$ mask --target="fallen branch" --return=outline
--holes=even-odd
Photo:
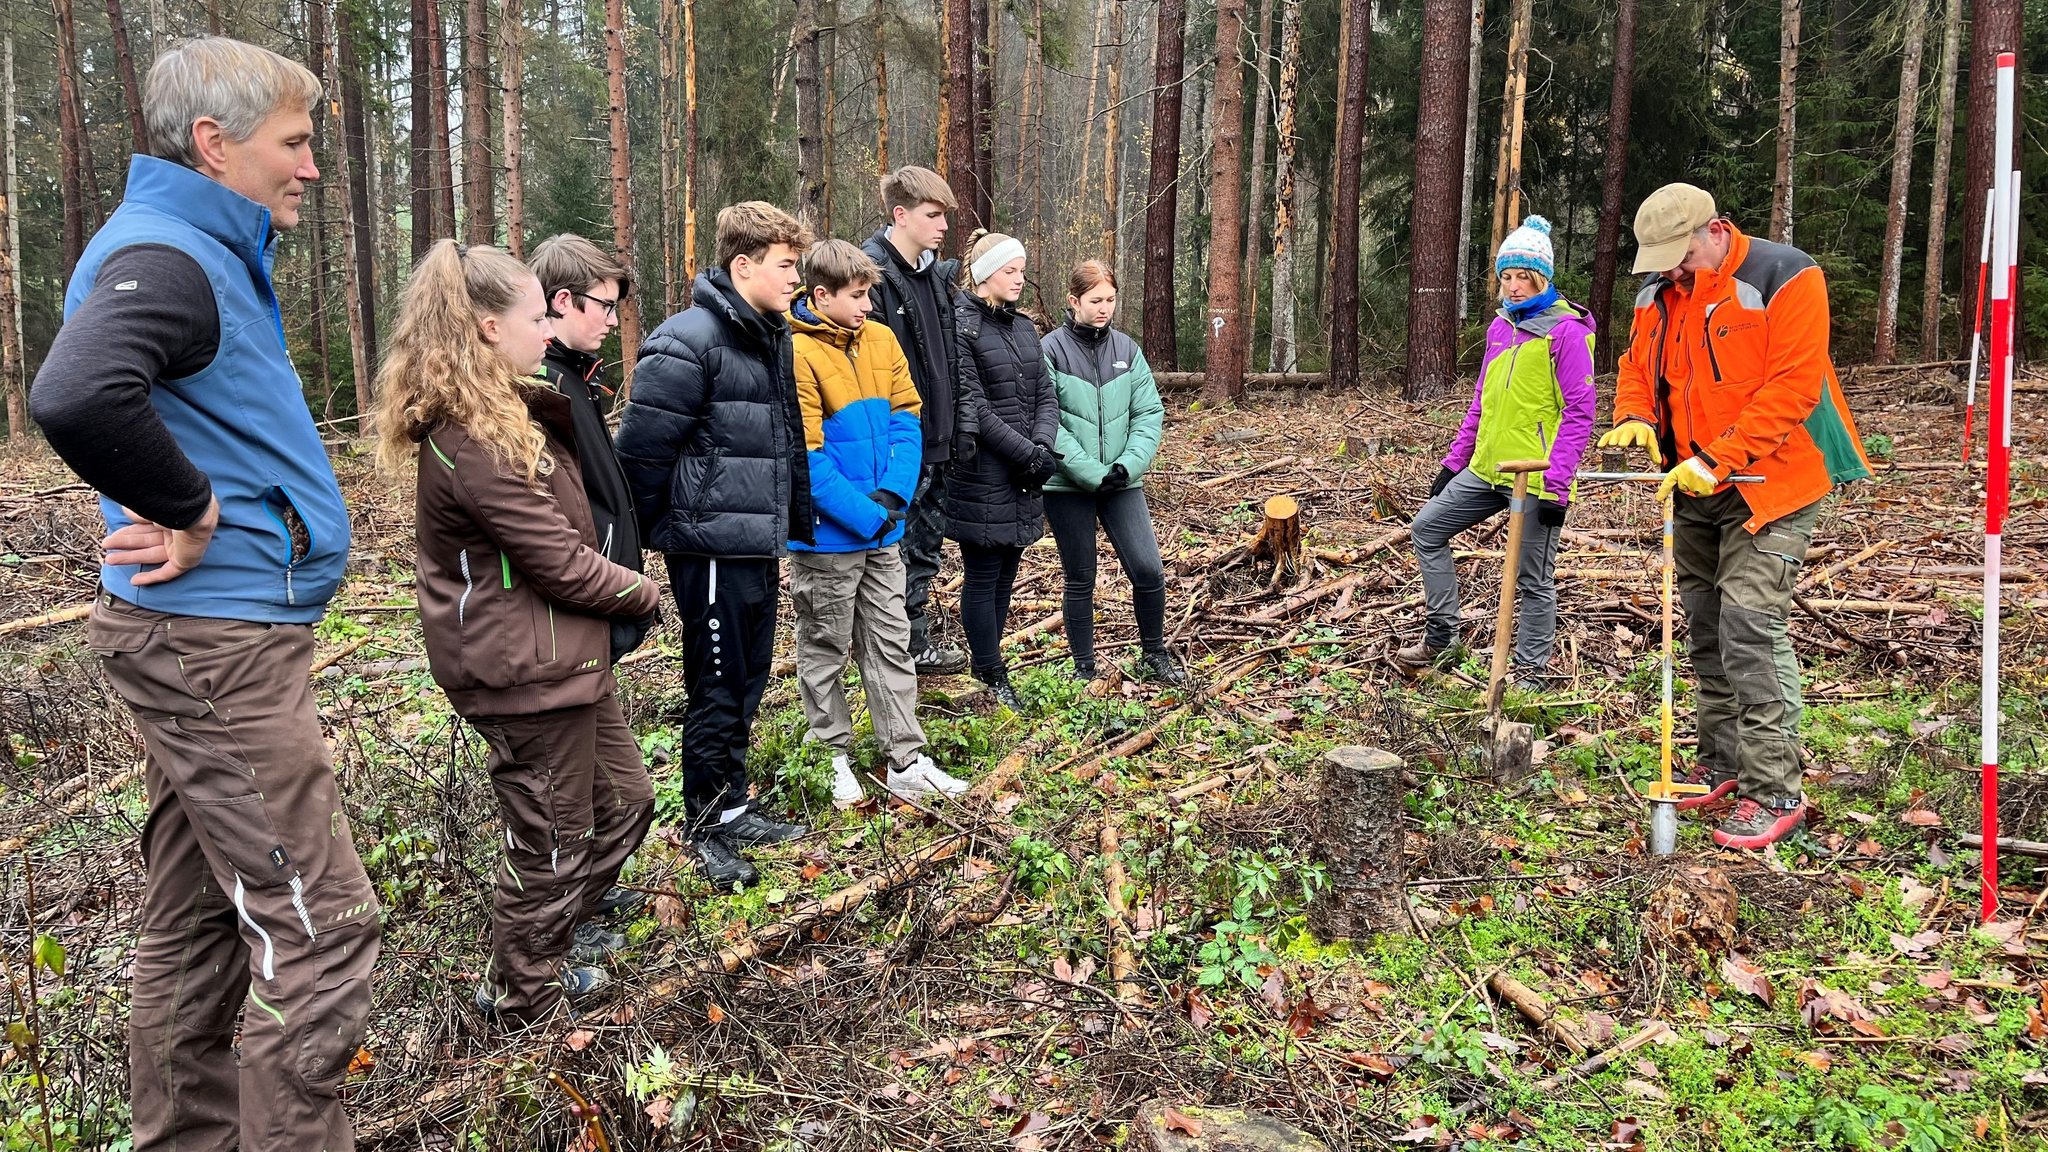
[[[1808,587],[1825,582],[1844,571],[1864,561],[1897,544],[1897,540],[1885,539],[1878,542],[1844,560],[1833,563],[1806,576],[1799,584],[1799,588],[1802,592]]]
[[[1538,1092],[1552,1091],[1561,1086],[1566,1077],[1590,1075],[1609,1067],[1620,1058],[1658,1041],[1672,1032],[1664,1021],[1653,1021],[1643,1029],[1621,1042],[1562,1071],[1538,1081],[1535,1087]]]
[[[1496,996],[1506,1001],[1538,1028],[1539,1032],[1550,1036],[1577,1056],[1586,1054],[1590,1047],[1571,1025],[1556,1016],[1538,993],[1504,973],[1495,973],[1487,980],[1487,986]]]
[[[1168,793],[1169,800],[1176,805],[1199,797],[1245,779],[1255,772],[1259,766],[1255,763],[1248,763],[1237,768],[1196,781]]]
[[[1062,612],[1056,610],[1039,620],[1004,637],[1002,643],[1004,647],[1020,644],[1040,634],[1064,629],[1064,618]]]
[[[23,618],[0,624],[0,636],[12,635],[58,624],[84,619],[90,615],[95,605],[92,601],[31,617]]]
[[[1807,600],[1800,598],[1800,604],[1812,611],[1835,611],[1874,614],[1903,615],[1932,615],[1936,609],[1934,605],[1914,602],[1860,599],[1817,599]]]
[[[368,634],[351,642],[335,652],[314,663],[309,670],[309,676],[317,676],[344,659],[367,645],[374,638]]]
[[[144,765],[139,762],[132,767],[115,775],[97,789],[89,788],[72,797],[62,808],[64,818],[77,817],[102,796],[117,792],[139,777]],[[59,821],[53,819],[32,825],[17,835],[0,842],[0,857],[22,850]]]
[[[1112,821],[1106,820],[1099,834],[1098,841],[1104,862],[1103,885],[1106,902],[1105,916],[1110,934],[1110,973],[1116,985],[1116,997],[1128,1026],[1135,1028],[1139,1025],[1130,1007],[1139,1001],[1140,991],[1134,979],[1136,971],[1133,940],[1128,920],[1128,883],[1120,855],[1120,843]]]
[[[2001,837],[1997,841],[1998,851],[2002,854],[2018,855],[2048,860],[2048,842]],[[1982,850],[1984,843],[1981,835],[1970,833],[1957,833],[1957,839],[1964,847]],[[5,846],[0,844],[0,851],[5,851]]]
[[[1254,614],[1250,619],[1264,621],[1281,619],[1306,606],[1317,601],[1353,588],[1364,580],[1367,574],[1363,572],[1353,572],[1343,577],[1317,585],[1298,593],[1279,604]]]
[[[1316,558],[1333,565],[1352,565],[1372,557],[1381,551],[1394,547],[1408,540],[1410,536],[1410,529],[1405,527],[1390,532],[1356,549],[1312,549],[1311,554]]]
[[[1296,462],[1299,457],[1292,455],[1285,455],[1274,460],[1237,472],[1209,478],[1196,483],[1196,487],[1203,489],[1213,489],[1229,483],[1254,477],[1280,469]]]

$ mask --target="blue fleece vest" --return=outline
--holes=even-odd
[[[155,383],[150,402],[193,465],[208,476],[220,508],[220,524],[200,565],[173,581],[137,588],[131,583],[140,568],[103,566],[101,580],[108,592],[143,607],[172,614],[278,623],[309,623],[319,620],[342,579],[349,545],[349,521],[339,488],[288,353],[271,277],[275,246],[268,209],[193,170],[150,156],[133,157],[123,202],[88,245],[66,291],[67,320],[91,291],[104,260],[118,249],[141,244],[167,245],[195,258],[211,284],[220,321],[219,348],[211,364],[192,376]],[[131,522],[114,502],[102,497],[101,506],[110,531]],[[288,524],[293,510],[304,525],[309,541],[295,550]]]

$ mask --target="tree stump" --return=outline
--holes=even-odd
[[[1653,953],[1691,968],[1701,953],[1716,957],[1726,953],[1735,943],[1738,907],[1737,892],[1723,871],[1708,865],[1685,865],[1672,869],[1662,884],[1648,895],[1641,918],[1644,943]]]
[[[1140,1104],[1131,1124],[1129,1147],[1137,1152],[1328,1152],[1328,1145],[1273,1117],[1242,1109],[1171,1103],[1156,1097]]]
[[[1274,563],[1276,585],[1283,573],[1291,574],[1299,570],[1302,558],[1303,535],[1298,501],[1293,496],[1277,495],[1265,500],[1263,522],[1248,548],[1252,557]]]
[[[1310,926],[1321,940],[1360,939],[1376,934],[1405,932],[1407,926],[1403,828],[1401,822],[1402,760],[1391,752],[1360,746],[1341,746],[1327,751],[1318,780],[1318,796],[1311,834],[1317,857],[1327,868],[1328,887],[1314,898],[1309,913]]]

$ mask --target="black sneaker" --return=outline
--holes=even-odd
[[[809,830],[805,825],[775,821],[749,808],[734,819],[717,824],[713,833],[736,846],[760,845],[780,843],[799,838],[807,834]]]
[[[647,895],[638,891],[614,886],[609,889],[592,910],[593,916],[637,916],[647,904]]]
[[[915,673],[919,676],[955,675],[965,670],[969,664],[968,656],[957,647],[949,645],[928,644],[914,656]]]
[[[627,943],[626,936],[606,929],[594,921],[586,921],[575,926],[569,957],[576,964],[601,964],[610,954],[624,949]]]
[[[1166,648],[1146,650],[1141,657],[1140,667],[1144,679],[1168,685],[1177,685],[1186,682],[1186,674],[1173,654]]]
[[[1078,657],[1073,660],[1071,674],[1074,680],[1085,683],[1097,679],[1099,675],[1097,665],[1093,657],[1083,658]]]
[[[1023,711],[1022,702],[1008,678],[1006,671],[998,670],[991,673],[975,673],[975,679],[987,687],[993,697],[1002,705],[1019,714]]]
[[[723,837],[710,833],[700,833],[694,843],[699,856],[701,869],[708,880],[724,889],[736,885],[743,887],[752,885],[758,877],[754,866],[736,853]]]

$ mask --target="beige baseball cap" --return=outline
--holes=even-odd
[[[1692,233],[1716,217],[1714,197],[1703,189],[1684,183],[1672,183],[1661,187],[1644,200],[1635,213],[1632,227],[1639,247],[1633,268],[1634,274],[1659,273],[1675,268],[1684,258]]]

